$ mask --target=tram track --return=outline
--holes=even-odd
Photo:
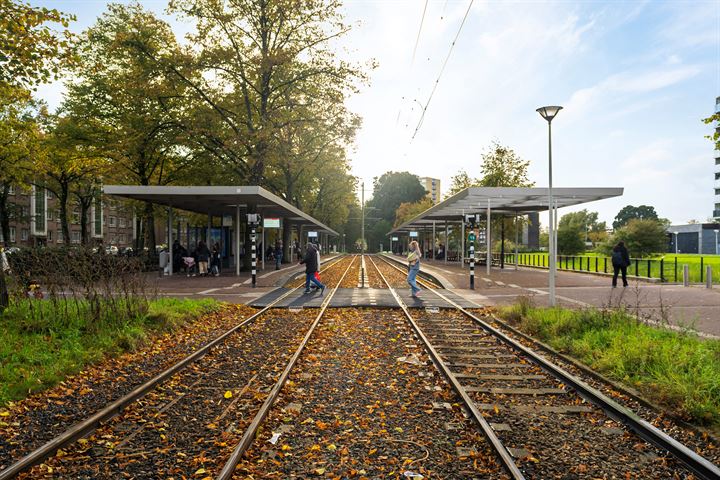
[[[460,396],[513,478],[560,478],[569,473],[581,478],[609,477],[628,478],[720,478],[718,467],[641,418],[525,346],[502,333],[479,316],[461,307],[437,290],[426,288],[445,301],[453,309],[436,313],[425,311],[412,314],[387,280],[387,285],[428,351],[433,361]],[[403,270],[382,258],[384,266],[397,273]]]
[[[256,312],[163,371],[136,387],[129,393],[117,399],[73,425],[13,463],[0,470],[0,479],[12,478],[35,466],[43,464],[44,470],[31,471],[30,477],[48,476],[55,478],[58,472],[50,466],[42,463],[58,452],[62,454],[55,457],[72,457],[68,452],[74,448],[82,460],[89,451],[99,457],[106,455],[114,449],[113,439],[124,448],[128,443],[125,438],[131,435],[133,440],[141,439],[148,431],[156,436],[160,451],[162,442],[168,438],[165,426],[153,423],[153,414],[178,411],[183,403],[179,399],[187,400],[197,393],[199,383],[213,377],[211,370],[199,369],[197,362],[206,357],[210,360],[223,358],[232,364],[232,360],[240,358],[246,353],[238,345],[237,333],[254,328],[261,329],[263,325],[268,327],[266,337],[282,343],[283,335],[292,332],[298,317],[309,317],[308,313],[291,314],[285,310],[283,315],[274,315],[272,307],[294,292],[296,288],[288,291],[266,307]],[[112,423],[128,430],[125,435],[105,441],[98,437],[95,445],[83,437],[92,436],[96,429],[107,427],[110,420],[117,417]],[[228,382],[208,386],[209,390],[222,390],[221,399],[227,391],[245,395],[249,390],[246,382],[233,383],[231,374]],[[128,408],[140,409],[134,420],[144,423],[151,422],[152,427],[132,428],[123,423],[124,415]],[[330,263],[324,270],[331,272],[338,267],[349,266],[355,262],[355,257],[343,257]],[[261,366],[268,363],[268,356],[258,351],[257,364]],[[68,474],[72,478],[95,478],[95,472],[87,472],[79,476]],[[134,452],[129,454],[138,458],[147,457],[149,452]],[[251,338],[246,347],[256,346]],[[268,387],[260,387],[252,390],[255,392]],[[271,376],[273,372],[261,372]],[[110,434],[101,431],[100,436]],[[150,407],[142,411],[145,405]],[[266,313],[270,319],[265,320]]]

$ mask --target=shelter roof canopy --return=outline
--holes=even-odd
[[[105,194],[120,197],[149,202],[196,213],[218,215],[235,215],[238,205],[242,216],[248,212],[248,205],[256,205],[256,212],[265,217],[281,217],[288,221],[307,226],[338,237],[338,233],[318,220],[295,207],[284,200],[259,186],[144,186],[106,185],[102,189]]]
[[[540,187],[469,187],[427,210],[392,230],[390,234],[412,230],[416,227],[431,224],[436,221],[459,221],[464,214],[484,213],[489,207],[493,213],[520,215],[548,210],[548,188]],[[555,187],[553,191],[553,198],[558,208],[566,207],[623,195],[623,188],[614,188],[579,187],[575,188]]]

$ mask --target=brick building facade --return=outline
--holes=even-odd
[[[49,191],[41,187],[33,186],[29,189],[11,188],[9,200],[13,207],[14,214],[10,222],[10,232],[9,245],[18,246],[30,246],[41,245],[54,246],[66,244],[59,219],[59,210],[55,196]],[[103,197],[89,211],[88,226],[91,243],[101,243],[106,246],[115,246],[119,249],[133,246],[134,238],[134,214],[131,208],[124,202]],[[68,215],[70,235],[69,244],[81,244],[80,208],[71,200],[68,205]],[[1,230],[0,232],[0,243],[4,242]]]

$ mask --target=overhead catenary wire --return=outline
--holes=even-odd
[[[425,2],[420,24],[416,38],[415,44],[413,50],[411,62],[411,67],[414,63],[417,49],[418,46],[426,13],[429,0],[425,0]]]
[[[414,140],[422,124],[428,107],[433,97],[454,48],[474,2],[474,0],[470,0],[469,4],[464,15],[447,55],[443,63],[439,74],[434,84],[430,94],[422,110],[421,116],[411,138],[410,143]]]

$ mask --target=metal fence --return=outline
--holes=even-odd
[[[657,279],[663,282],[683,282],[683,273],[684,265],[688,265],[689,281],[693,283],[706,283],[707,266],[712,266],[712,282],[720,282],[720,257],[707,258],[699,257],[692,259],[698,261],[686,262],[674,257],[669,259],[652,259],[632,258],[627,270],[629,276],[651,279]],[[611,257],[557,255],[557,270],[612,274],[613,272]],[[518,253],[518,265],[542,268],[548,268],[548,256],[544,253]],[[506,253],[504,260],[505,265],[515,265],[515,253]],[[501,260],[501,254],[495,253],[493,257],[493,263],[499,264]]]

